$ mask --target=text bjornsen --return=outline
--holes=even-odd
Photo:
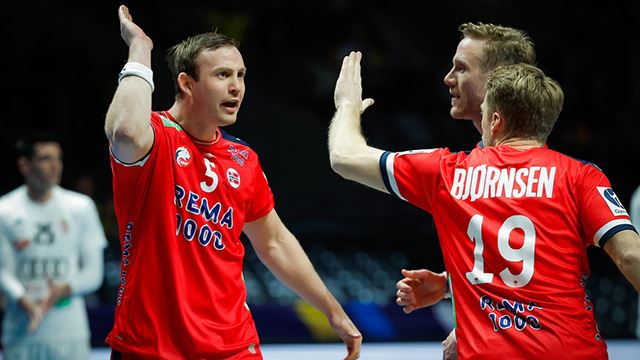
[[[482,165],[477,167],[459,168],[455,169],[454,177],[450,192],[455,199],[474,201],[481,198],[503,197],[507,198],[540,197],[552,198],[553,188],[556,171],[556,167],[549,167],[535,166],[520,168],[498,168],[491,166]]]

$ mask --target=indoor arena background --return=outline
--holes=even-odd
[[[443,271],[442,257],[431,218],[415,207],[341,178],[330,169],[326,141],[327,127],[334,110],[333,91],[342,57],[352,50],[363,51],[364,96],[377,100],[363,120],[364,131],[373,146],[394,150],[449,146],[450,150],[467,150],[480,138],[470,122],[452,120],[449,115],[450,97],[442,79],[448,71],[460,35],[456,26],[465,21],[493,22],[526,30],[535,42],[539,66],[562,85],[566,95],[565,107],[549,140],[550,147],[596,164],[607,173],[620,200],[628,207],[631,194],[640,183],[637,175],[640,129],[640,49],[636,26],[640,25],[640,3],[629,1],[581,3],[558,1],[384,1],[173,1],[127,2],[136,23],[153,39],[154,110],[166,109],[173,101],[173,87],[164,57],[166,49],[192,34],[217,29],[239,40],[247,69],[247,93],[236,124],[225,130],[248,142],[258,152],[274,193],[279,214],[304,247],[324,280],[361,330],[366,343],[395,343],[441,341],[451,328],[450,301],[406,316],[394,302],[395,286],[402,268],[426,268]],[[14,1],[2,7],[3,110],[0,134],[0,194],[22,184],[11,147],[19,135],[40,127],[54,128],[64,136],[65,166],[63,186],[90,194],[98,204],[110,244],[106,252],[105,284],[88,299],[94,347],[100,348],[111,325],[119,273],[119,246],[112,206],[108,145],[103,130],[105,113],[117,85],[117,75],[127,58],[127,48],[119,34],[116,1],[88,1],[76,6],[42,1]],[[264,344],[336,342],[335,337],[319,315],[273,278],[248,246],[245,274],[250,305]],[[601,249],[589,249],[592,274],[588,287],[595,304],[596,316],[604,339],[633,339],[637,318],[637,294]]]

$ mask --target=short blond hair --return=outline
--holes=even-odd
[[[562,89],[556,81],[545,75],[543,71],[534,66],[525,64],[499,66],[487,75],[486,92],[487,111],[501,113],[505,119],[508,137],[518,137],[546,142],[548,136],[552,130],[562,109],[564,100],[564,94]]]
[[[493,69],[497,66],[524,63],[532,65],[536,65],[536,55],[533,42],[529,36],[524,31],[509,27],[487,23],[474,23],[468,22],[458,26],[463,38],[477,39],[486,41],[483,50],[484,56],[482,60],[483,69],[488,71]]]

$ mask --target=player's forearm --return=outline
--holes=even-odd
[[[1,269],[0,272],[0,286],[2,293],[6,295],[11,302],[16,302],[20,299],[25,295],[25,288],[20,282],[12,273],[5,269]]]
[[[368,146],[361,130],[360,115],[360,109],[358,105],[349,103],[343,103],[338,108],[331,123],[329,130],[329,150],[331,166],[333,170],[344,178],[358,182],[381,191],[386,191],[380,174],[378,161],[383,152],[381,150]]]
[[[367,146],[366,141],[361,132],[361,124],[359,110],[355,104],[345,103],[338,107],[330,126],[329,131],[329,152],[331,165],[334,171],[347,178],[356,162],[354,158],[361,152],[365,151]]]
[[[635,287],[636,291],[640,292],[640,238],[637,233],[631,230],[623,230],[612,236],[604,246],[604,249],[609,255],[629,282]]]
[[[622,260],[618,265],[619,269],[636,290],[640,293],[640,253],[637,253],[632,256],[629,256]]]
[[[120,82],[107,112],[105,124],[105,132],[114,153],[119,160],[128,161],[136,161],[145,154],[152,140],[152,131],[149,125],[149,121],[152,108],[152,90],[148,82],[137,76],[125,76]],[[151,47],[142,41],[136,41],[130,46],[128,62],[135,62],[150,67]]]
[[[25,293],[25,288],[15,275],[15,255],[7,237],[0,233],[0,289],[8,298],[11,302],[17,302]]]
[[[153,44],[150,39],[144,37],[142,38],[137,38],[132,41],[129,47],[128,58],[128,62],[136,62],[144,65],[151,68],[151,53],[153,46]]]
[[[258,252],[258,256],[274,275],[284,284],[307,302],[322,312],[328,317],[336,315],[343,310],[320,278],[306,254],[298,242],[292,234],[286,234],[273,241],[264,251]]]
[[[616,262],[620,270],[630,283],[635,287],[636,291],[640,292],[640,250],[638,250],[629,253],[622,257],[617,259]]]

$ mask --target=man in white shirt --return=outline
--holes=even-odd
[[[90,354],[90,331],[83,295],[93,292],[101,285],[103,278],[103,250],[107,243],[95,204],[88,196],[59,187],[62,171],[62,148],[55,135],[45,132],[31,135],[19,141],[16,149],[18,153],[17,163],[19,171],[24,177],[24,184],[0,198],[0,289],[6,300],[6,308],[3,324],[2,343],[6,359],[88,359]]]

